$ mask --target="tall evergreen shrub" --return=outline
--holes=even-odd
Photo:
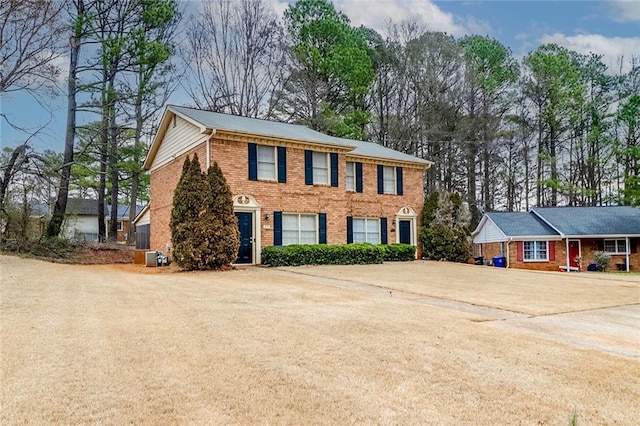
[[[201,169],[197,155],[194,155],[193,160],[185,159],[182,174],[174,193],[173,206],[170,223],[173,248],[173,258],[180,267],[186,270],[218,269],[233,262],[236,258],[239,246],[239,233],[235,216],[233,212],[233,204],[231,191],[218,165],[214,163],[205,176]]]

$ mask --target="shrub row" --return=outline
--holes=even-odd
[[[358,244],[330,245],[319,244],[315,245],[297,245],[265,247],[262,252],[262,263],[271,266],[327,265],[370,264],[382,263],[384,261],[407,261],[415,259],[415,247],[407,244],[378,245],[368,244]]]

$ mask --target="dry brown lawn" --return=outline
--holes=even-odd
[[[640,303],[640,276],[540,273],[428,262],[389,265],[271,269],[257,267],[221,272],[184,273],[133,266],[71,266],[0,256],[1,424],[289,424],[568,424],[574,412],[581,424],[638,424],[640,417],[640,357],[620,356],[522,331],[517,327],[502,327],[487,313],[504,311],[516,321],[526,321],[585,312],[607,313],[612,306],[628,309],[634,319]],[[451,301],[451,306],[433,306],[424,300]],[[640,346],[640,335],[631,330],[631,344]],[[456,304],[477,307],[479,312],[458,310]]]

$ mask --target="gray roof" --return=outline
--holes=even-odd
[[[537,217],[529,212],[491,212],[486,214],[507,237],[545,236],[559,236],[559,234]]]
[[[98,201],[94,199],[89,199],[69,198],[67,202],[66,214],[78,216],[98,216]],[[52,204],[50,206],[46,204],[40,203],[33,204],[32,207],[33,213],[39,215],[50,215],[54,207],[55,200],[52,200]],[[117,217],[124,218],[128,218],[129,212],[129,205],[123,205],[119,204],[117,210]],[[105,208],[105,214],[107,218],[110,216],[111,206],[107,205]],[[136,211],[136,215],[142,210],[144,206],[137,206]]]
[[[628,206],[606,206],[602,207],[565,207],[533,208],[532,212],[548,222],[561,233],[567,236],[598,236],[631,235],[640,236],[640,209]]]
[[[279,138],[351,149],[352,154],[368,157],[387,159],[399,161],[417,163],[426,165],[432,162],[393,150],[374,143],[358,141],[330,136],[301,125],[231,115],[173,105],[169,105],[167,109],[186,117],[208,128],[256,135],[267,137]]]

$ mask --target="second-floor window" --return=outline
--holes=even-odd
[[[248,143],[248,179],[252,181],[262,180],[269,181],[276,181],[279,183],[287,183],[287,166],[286,147],[279,147],[264,145],[259,145],[255,143]]]
[[[258,145],[257,148],[257,178],[260,180],[276,180],[276,151],[275,147]]]
[[[378,165],[377,169],[378,175],[378,194],[392,194],[403,195],[403,168],[383,165]]]
[[[346,162],[346,191],[354,191],[359,193],[363,193],[363,164],[360,162]]]
[[[329,175],[328,158],[328,154],[319,152],[313,152],[312,160],[313,174],[313,184],[320,184],[329,185]]]
[[[346,190],[349,191],[355,191],[355,163],[353,162],[347,162],[346,165]]]

